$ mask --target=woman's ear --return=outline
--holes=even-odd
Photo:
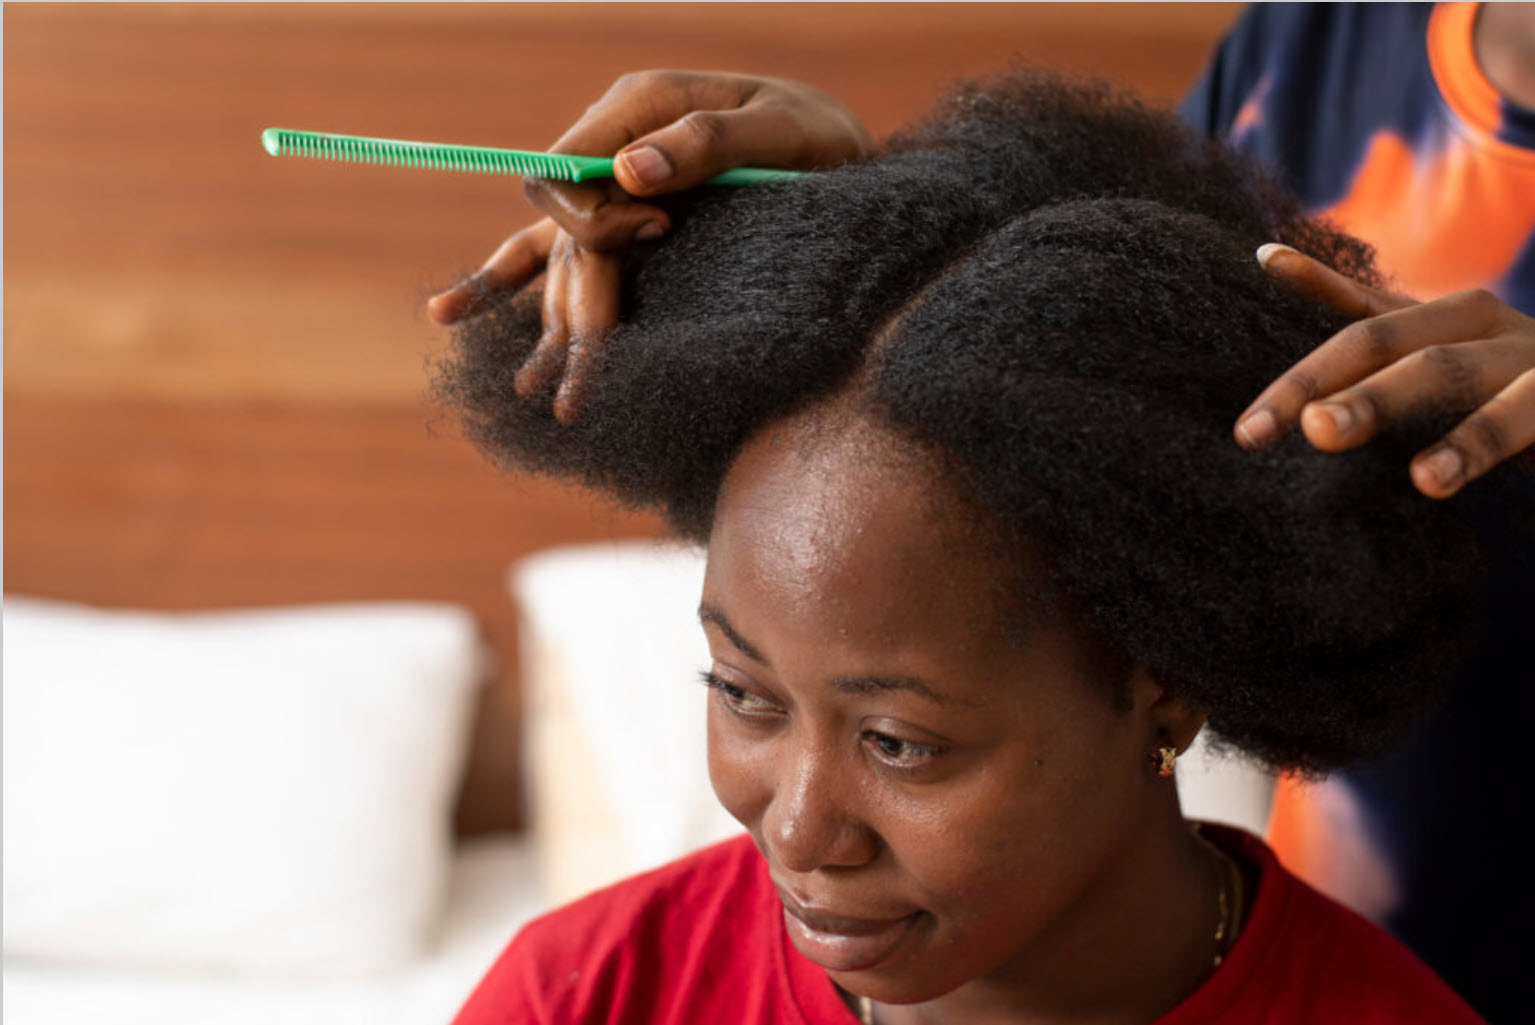
[[[1136,666],[1132,674],[1130,688],[1132,707],[1137,717],[1145,723],[1147,729],[1146,746],[1149,753],[1163,746],[1173,747],[1180,756],[1185,752],[1207,720],[1207,712],[1159,683],[1144,666]]]

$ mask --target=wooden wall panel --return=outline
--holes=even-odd
[[[502,584],[508,561],[548,543],[655,533],[654,521],[609,511],[585,496],[492,472],[422,403],[428,361],[445,343],[419,310],[426,293],[485,256],[505,233],[532,218],[513,180],[268,158],[258,136],[269,125],[522,147],[547,145],[621,72],[647,67],[727,68],[806,79],[847,101],[880,134],[922,113],[944,81],[1001,66],[1013,56],[1110,76],[1163,102],[1180,96],[1236,10],[1235,5],[1056,4],[41,5],[6,3],[4,17],[5,589],[112,605],[182,608],[370,598],[444,598],[474,607],[505,658],[506,674],[490,691],[460,820],[470,830],[517,824],[515,618]]]
[[[12,394],[5,407],[5,560],[6,590],[108,606],[187,609],[383,599],[452,601],[474,610],[500,660],[499,673],[484,692],[458,824],[466,833],[512,827],[520,821],[516,611],[506,595],[506,569],[515,559],[551,545],[658,533],[654,520],[618,511],[576,491],[539,481],[502,479],[453,433],[429,430],[430,409],[386,403],[287,404],[264,402],[207,403]]]

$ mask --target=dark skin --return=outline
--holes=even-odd
[[[1529,3],[1485,3],[1479,10],[1473,36],[1473,44],[1479,66],[1498,92],[1525,109],[1535,110],[1535,9]]]
[[[709,717],[710,776],[722,804],[748,828],[785,900],[821,913],[867,920],[909,920],[876,963],[828,966],[826,950],[785,912],[790,939],[847,993],[873,997],[879,1023],[1144,1023],[1175,1007],[1212,972],[1220,865],[1183,822],[1172,779],[1158,777],[1150,755],[1163,743],[1185,749],[1204,716],[1133,669],[1127,709],[1085,667],[1085,636],[1068,622],[1028,623],[1020,637],[1009,565],[928,457],[835,406],[771,425],[746,444],[722,486],[700,610],[713,659]]]
[[[872,142],[856,116],[840,103],[803,84],[734,74],[662,71],[623,76],[551,149],[616,157],[616,180],[595,186],[527,179],[524,191],[549,217],[509,237],[475,276],[430,300],[427,312],[440,324],[451,324],[472,312],[488,296],[522,286],[544,271],[544,335],[516,378],[519,392],[528,397],[557,383],[553,412],[562,423],[576,420],[596,358],[617,318],[620,253],[636,239],[659,237],[671,228],[666,213],[643,199],[693,186],[730,167],[746,165],[811,169],[835,165],[869,152]],[[1325,451],[1343,451],[1366,443],[1397,418],[1426,406],[1448,404],[1470,415],[1440,441],[1414,456],[1408,469],[1415,486],[1428,497],[1445,498],[1507,459],[1529,460],[1535,441],[1535,320],[1476,290],[1421,303],[1365,287],[1293,250],[1263,247],[1260,259],[1268,273],[1358,319],[1262,391],[1233,426],[1236,443],[1262,449],[1298,425],[1311,444]],[[1534,108],[1535,6],[1495,3],[1478,17],[1476,51],[1493,83]]]

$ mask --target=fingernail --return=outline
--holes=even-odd
[[[1354,414],[1350,408],[1340,403],[1325,403],[1320,408],[1332,422],[1334,429],[1340,436],[1347,435],[1354,422]]]
[[[1439,487],[1444,488],[1454,484],[1461,474],[1463,467],[1463,460],[1459,452],[1454,448],[1444,447],[1427,457],[1422,464],[1424,468]]]
[[[1278,243],[1266,243],[1256,249],[1256,257],[1261,266],[1266,269],[1270,260],[1275,256],[1282,253],[1291,253],[1295,252],[1294,248]]]
[[[1262,447],[1271,441],[1276,433],[1276,419],[1270,410],[1263,409],[1238,423],[1237,430],[1239,434],[1247,444],[1253,447]]]
[[[635,236],[636,240],[653,240],[661,237],[665,232],[664,227],[658,222],[651,221],[643,225],[636,231]]]
[[[653,146],[645,145],[622,152],[619,156],[625,163],[630,173],[644,185],[653,186],[661,184],[673,175],[673,167],[667,157]]]

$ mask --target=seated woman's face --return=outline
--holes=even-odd
[[[1159,689],[1136,675],[1128,705],[1090,671],[1080,638],[1064,624],[1018,626],[1014,560],[998,559],[927,457],[872,426],[810,415],[770,425],[741,450],[719,495],[701,609],[713,661],[708,719],[710,775],[722,804],[745,825],[769,863],[795,946],[848,989],[896,1003],[931,999],[985,975],[1048,970],[1052,956],[1081,956],[1072,939],[1091,935],[1096,917],[1124,914],[1117,882],[1134,869],[1134,839],[1170,786],[1147,763],[1161,736]]]

